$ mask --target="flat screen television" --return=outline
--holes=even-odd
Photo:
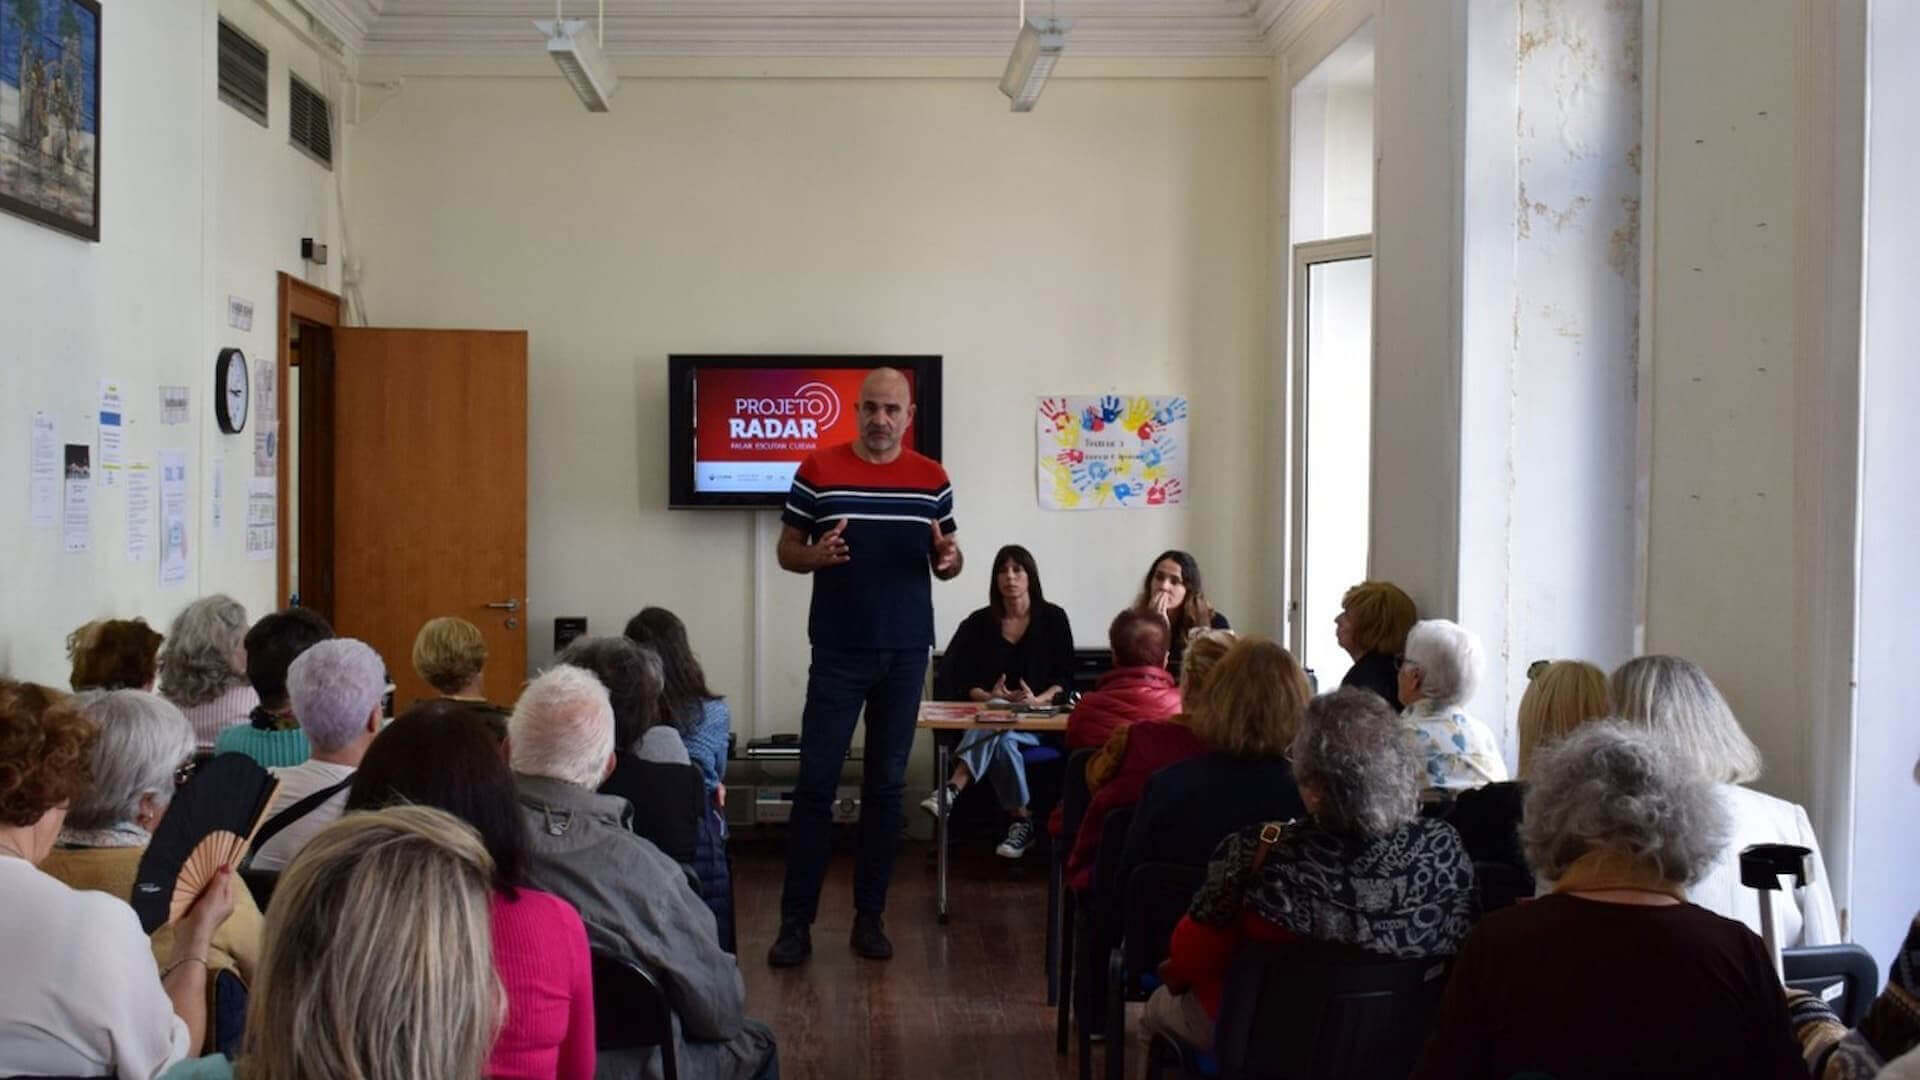
[[[858,391],[868,372],[879,367],[896,367],[909,378],[917,412],[904,437],[908,447],[937,460],[941,453],[941,356],[683,355],[669,355],[669,492],[671,509],[783,507],[797,466],[816,449],[854,440],[859,434]]]

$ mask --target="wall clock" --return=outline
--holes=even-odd
[[[250,387],[248,365],[243,352],[237,348],[221,349],[216,364],[215,409],[218,425],[223,433],[236,434],[242,431],[247,421],[250,407]]]

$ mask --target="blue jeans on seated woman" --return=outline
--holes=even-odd
[[[972,778],[989,784],[998,797],[1002,808],[1011,813],[1026,807],[1031,800],[1022,748],[1039,745],[1039,737],[1029,731],[992,731],[975,729],[964,734],[956,749],[957,760],[965,764]]]

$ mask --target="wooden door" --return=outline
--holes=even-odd
[[[526,667],[527,334],[523,331],[396,330],[340,327],[333,337],[334,626],[339,634],[360,638],[380,652],[396,685],[396,710],[434,693],[412,669],[411,644],[424,621],[442,615],[461,616],[481,628],[489,651],[485,688],[489,700],[509,706],[518,695]]]

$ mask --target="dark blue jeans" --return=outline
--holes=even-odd
[[[879,915],[883,910],[901,829],[904,775],[913,740],[929,653],[926,648],[899,650],[857,650],[814,647],[802,724],[800,770],[790,815],[787,870],[781,904],[782,922],[812,924],[832,849],[831,809],[854,730],[865,708],[866,732],[854,904],[856,912]]]

